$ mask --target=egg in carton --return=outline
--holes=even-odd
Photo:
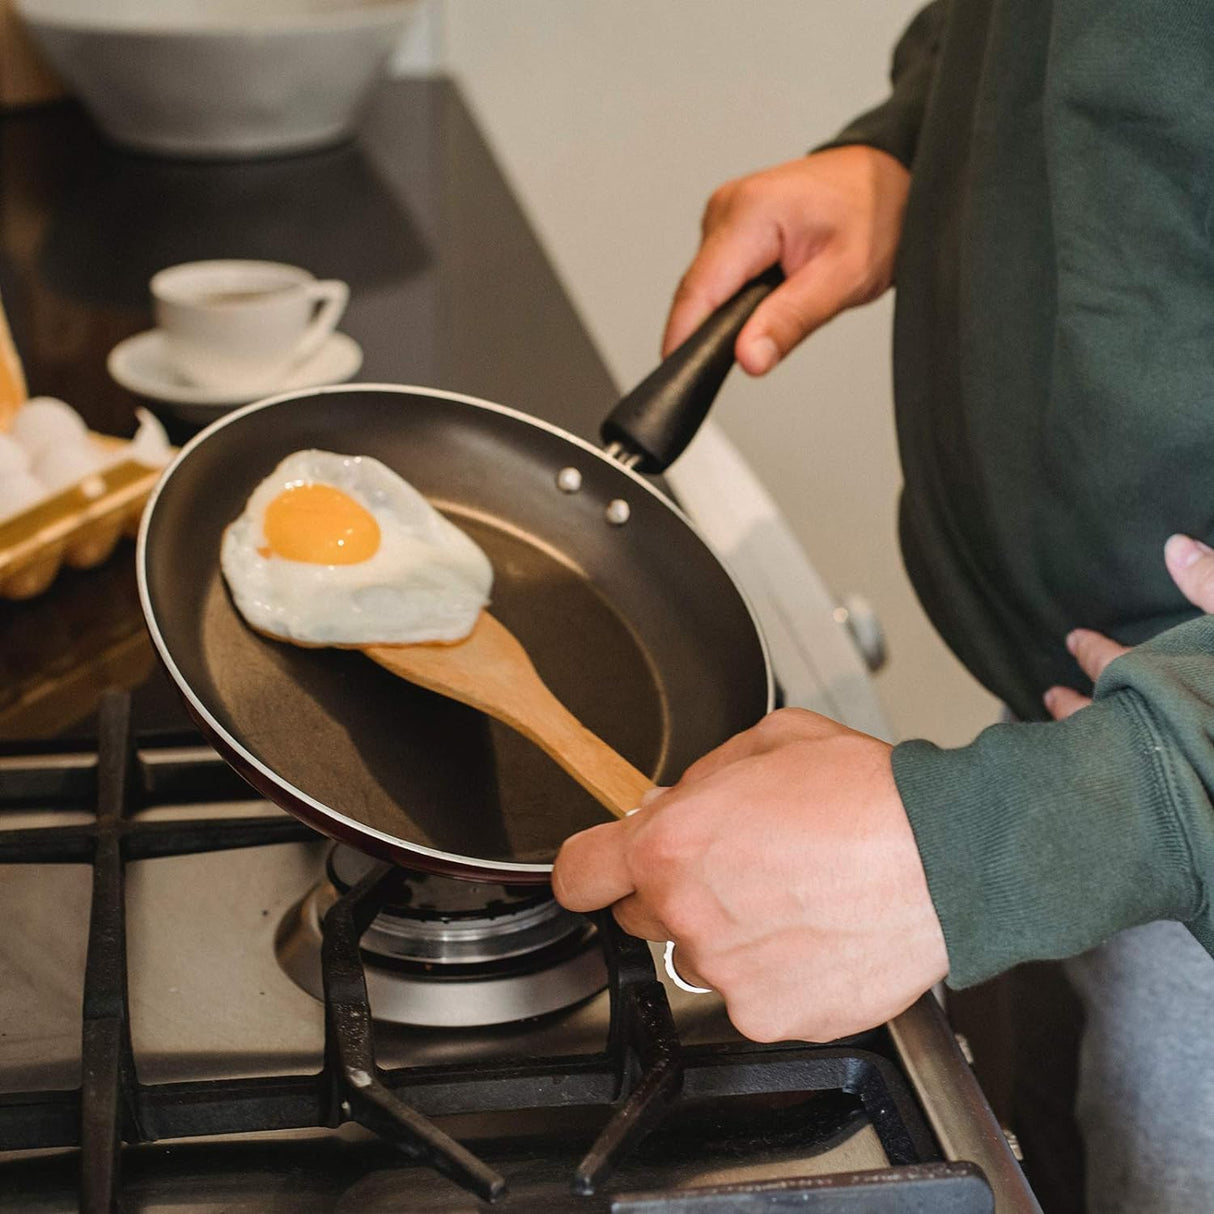
[[[82,418],[66,403],[46,396],[29,400],[24,372],[0,301],[0,598],[21,599],[36,596],[49,586],[64,563],[77,568],[94,567],[110,555],[124,533],[134,533],[149,494],[173,452],[162,427],[147,410],[138,410],[139,429],[131,441],[89,432]]]
[[[90,568],[108,558],[124,534],[134,534],[145,503],[172,451],[162,427],[147,410],[139,410],[140,424],[134,439],[124,440],[90,432],[81,418],[66,403],[46,397],[29,400],[13,411],[8,433],[0,433],[0,598],[23,599],[46,591],[64,564],[76,568]]]

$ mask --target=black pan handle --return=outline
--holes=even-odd
[[[646,473],[660,473],[676,460],[696,434],[734,361],[735,339],[759,303],[785,279],[778,264],[746,283],[737,293],[717,309],[645,379],[621,399],[599,429],[604,442],[635,458],[633,466]]]

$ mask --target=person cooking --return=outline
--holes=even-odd
[[[1090,1209],[1180,1213],[1214,1209],[1210,1111],[1214,1101],[1214,1052],[1202,1031],[1214,1001],[1214,809],[1214,617],[1214,555],[1201,541],[1214,527],[1214,5],[1143,0],[937,0],[917,15],[894,52],[892,95],[815,153],[723,185],[707,203],[700,249],[677,290],[662,345],[668,351],[746,280],[778,260],[788,280],[757,309],[736,342],[737,361],[761,376],[828,319],[897,285],[894,343],[896,421],[905,478],[899,529],[907,569],[930,618],[967,667],[1019,717],[952,751],[914,740],[892,747],[804,710],[781,710],[707,755],[631,817],[569,838],[553,870],[556,897],[575,911],[609,906],[629,933],[674,942],[681,976],[719,991],[738,1030],[758,1040],[835,1038],[889,1019],[941,978],[963,988],[1030,959],[1082,957],[1073,972],[1089,1011],[1084,1073]]]

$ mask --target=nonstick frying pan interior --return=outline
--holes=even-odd
[[[757,720],[770,706],[770,673],[756,625],[735,585],[686,521],[642,481],[587,445],[533,419],[468,398],[416,389],[361,386],[321,390],[257,405],[230,415],[195,440],[161,484],[145,523],[139,554],[141,586],[154,639],[195,715],[219,748],[263,793],[325,832],[387,859],[451,875],[519,881],[545,881],[556,851],[567,835],[608,818],[605,811],[534,745],[477,712],[402,682],[356,652],[301,649],[254,635],[234,610],[218,569],[220,536],[258,483],[290,452],[310,447],[375,456],[413,483],[485,549],[496,571],[491,609],[523,642],[545,681],[582,721],[658,782],[671,782],[700,755]],[[568,466],[582,473],[580,492],[561,492],[556,474]],[[628,502],[627,524],[609,522],[608,503]]]

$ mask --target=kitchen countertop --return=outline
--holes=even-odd
[[[351,301],[340,328],[361,343],[365,359],[356,380],[440,387],[479,396],[535,414],[593,440],[618,392],[453,83],[444,79],[389,81],[373,98],[355,140],[321,152],[281,159],[214,164],[167,161],[124,153],[105,144],[77,105],[60,104],[0,118],[0,290],[33,395],[61,396],[98,431],[131,434],[139,399],[110,379],[104,364],[112,346],[152,325],[147,279],[165,265],[205,258],[257,258],[290,262],[350,283]],[[135,708],[140,725],[186,724],[153,660],[136,597],[132,544],[126,542],[96,571],[63,571],[47,594],[23,603],[0,602],[0,741],[46,736],[84,728],[105,685],[141,686]],[[193,431],[166,415],[172,439],[181,442]]]

